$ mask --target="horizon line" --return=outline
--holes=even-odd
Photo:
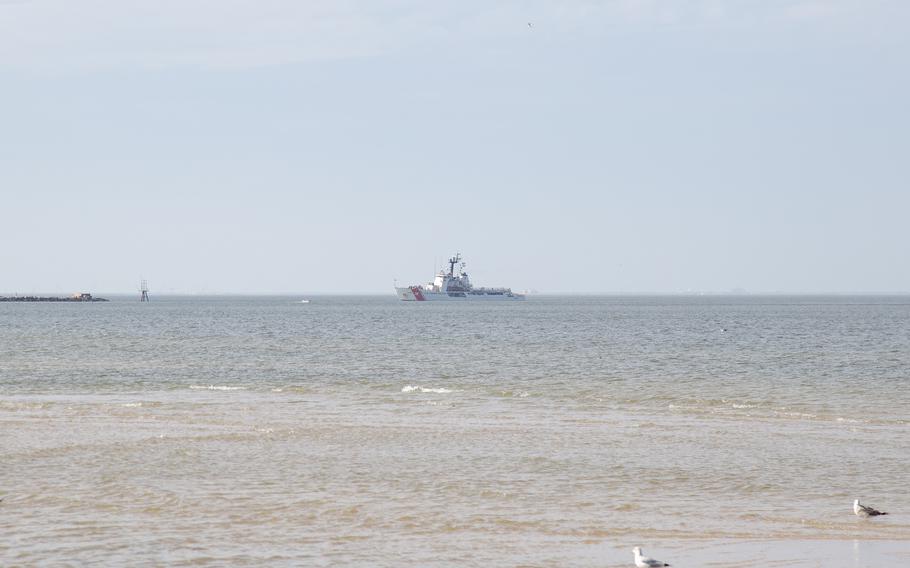
[[[710,296],[721,297],[777,296],[901,296],[910,295],[910,291],[778,291],[747,292],[735,291],[563,291],[541,292],[517,292],[529,296],[667,296],[700,297]],[[149,296],[183,297],[230,296],[253,297],[304,296],[394,296],[393,293],[382,291],[359,292],[347,291],[340,292],[324,291],[273,291],[251,292],[223,291],[202,291],[198,292],[182,291],[168,291],[156,293],[150,290]],[[54,292],[0,292],[0,297],[46,296],[57,297],[70,297],[74,292],[65,293]],[[104,291],[100,292],[89,292],[94,296],[138,296],[140,292],[130,291]]]

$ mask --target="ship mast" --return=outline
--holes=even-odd
[[[454,268],[455,264],[459,262],[461,260],[460,255],[460,253],[455,253],[457,254],[453,257],[449,259],[450,268],[449,275],[450,276],[454,277]]]

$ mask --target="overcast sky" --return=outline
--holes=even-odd
[[[910,2],[877,0],[736,0],[561,2],[198,0],[0,0],[0,292],[131,292],[147,277],[153,292],[391,292],[392,281],[423,282],[448,255],[462,251],[475,283],[551,292],[816,291],[910,291]]]

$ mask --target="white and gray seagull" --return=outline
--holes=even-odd
[[[641,547],[633,547],[635,565],[639,568],[650,568],[667,567],[671,565],[655,559],[654,558],[642,556],[641,551]]]
[[[853,506],[854,513],[858,516],[863,517],[870,517],[874,516],[887,515],[888,513],[877,510],[871,507],[860,504],[859,500],[855,498]]]

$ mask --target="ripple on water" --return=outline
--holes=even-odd
[[[235,299],[135,307],[114,302],[103,311],[12,313],[0,305],[3,397],[0,401],[0,533],[16,536],[0,553],[2,565],[100,564],[399,565],[540,565],[625,566],[633,544],[648,543],[674,564],[696,566],[722,559],[731,565],[797,566],[775,551],[793,541],[824,540],[838,551],[825,559],[871,566],[863,545],[910,540],[906,495],[908,327],[910,306],[850,307],[835,304],[794,307],[777,298],[772,306],[751,300],[620,299],[548,299],[505,308],[407,306],[375,299],[327,301],[293,313],[278,301]],[[857,520],[849,508],[859,493],[895,513],[883,519]],[[447,316],[460,322],[443,341],[414,342],[413,337],[437,337]],[[710,321],[736,321],[722,337],[705,331]],[[824,345],[806,358],[805,345]],[[857,541],[859,550],[839,546]]]

